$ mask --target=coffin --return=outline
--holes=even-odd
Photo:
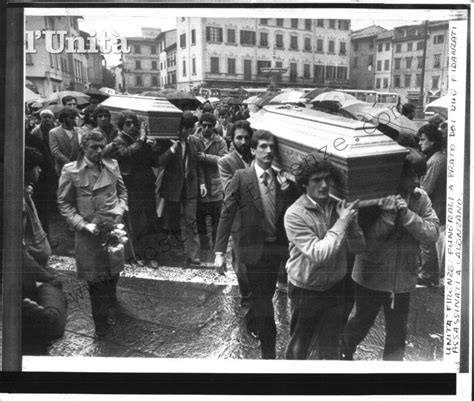
[[[264,129],[273,133],[276,138],[276,144],[275,167],[282,169],[291,174],[298,162],[312,152],[320,152],[337,167],[345,178],[343,183],[336,187],[331,187],[331,194],[338,198],[352,201],[359,199],[367,205],[381,198],[394,193],[400,178],[401,170],[407,150],[379,131],[370,123],[358,121],[310,109],[291,106],[265,106],[257,113],[253,114],[249,121],[253,129]]]
[[[149,97],[143,96],[113,95],[100,104],[110,109],[112,123],[116,126],[120,113],[124,110],[130,110],[136,113],[140,120],[144,120],[149,129],[149,137],[160,138],[176,138],[181,118],[183,112],[164,98]]]

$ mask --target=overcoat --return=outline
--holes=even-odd
[[[127,193],[117,161],[112,159],[103,159],[103,167],[94,186],[90,181],[90,174],[86,160],[82,157],[77,161],[64,165],[60,179],[58,189],[58,205],[60,212],[66,219],[70,226],[75,229],[75,246],[77,270],[78,276],[88,281],[92,281],[108,275],[120,272],[124,265],[124,257],[123,252],[111,257],[103,245],[103,239],[85,230],[85,225],[89,223],[98,224],[105,221],[117,224],[122,222],[123,213],[128,211],[127,200]]]
[[[63,166],[68,163],[77,160],[81,152],[80,143],[80,130],[76,127],[73,128],[73,135],[72,140],[68,138],[66,131],[60,126],[49,131],[49,144],[51,152],[55,162],[55,166],[57,174],[60,175]]]

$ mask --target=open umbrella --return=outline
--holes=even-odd
[[[85,94],[89,95],[92,98],[96,98],[100,103],[111,96],[107,93],[95,88],[90,88],[85,91]]]
[[[306,99],[304,97],[304,92],[292,90],[288,91],[286,91],[279,94],[274,97],[270,100],[270,104],[279,103],[306,103]]]
[[[172,91],[174,92],[169,92],[166,96],[167,100],[174,105],[182,110],[194,110],[198,108],[202,103],[190,92]]]
[[[220,101],[221,100],[217,97],[210,97],[206,100],[209,101],[212,105],[212,103],[216,103]]]
[[[324,101],[335,101],[340,102],[348,100],[358,100],[353,96],[344,92],[334,91],[328,91],[330,92],[325,92],[318,95],[309,102],[312,103]]]
[[[312,99],[321,94],[322,93],[331,91],[331,89],[327,87],[323,87],[325,88],[316,88],[305,94],[304,97],[307,99]]]
[[[258,101],[259,97],[258,95],[253,95],[255,96],[252,96],[244,100],[243,99],[243,103],[248,104],[254,104]]]
[[[270,103],[273,98],[277,96],[280,92],[272,91],[268,91],[261,95],[260,95],[258,100],[255,104],[259,107],[263,107],[265,105]]]
[[[77,106],[81,106],[89,104],[90,96],[84,93],[76,91],[58,91],[60,92],[55,92],[46,97],[46,100],[47,104],[62,104],[62,99],[67,96],[72,96],[76,98],[77,100]]]
[[[118,93],[117,92],[115,89],[106,87],[101,87],[99,90],[106,93],[110,95],[114,95]]]
[[[157,91],[145,91],[139,94],[142,96],[155,97],[165,97],[165,93],[161,90]]]
[[[41,112],[43,110],[49,110],[53,112],[57,119],[60,112],[64,107],[62,104],[52,104],[43,107],[36,112],[37,113]]]
[[[238,105],[242,104],[242,101],[236,98],[232,97],[224,97],[226,98],[221,99],[221,103],[229,105]]]
[[[439,98],[430,103],[425,106],[424,112],[426,116],[431,116],[435,114],[438,114],[445,119],[449,118],[448,117],[449,101],[450,103],[449,96],[443,96]]]
[[[36,93],[30,89],[26,87],[24,89],[24,101],[29,103],[30,102],[38,100],[38,101],[42,99],[43,97],[39,94]]]

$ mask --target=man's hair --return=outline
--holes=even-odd
[[[231,140],[233,141],[235,136],[235,131],[238,129],[243,129],[248,132],[249,136],[249,139],[251,139],[253,135],[253,131],[251,127],[249,122],[246,120],[237,120],[231,128],[230,133]]]
[[[437,151],[443,148],[443,135],[441,131],[439,130],[437,126],[429,124],[424,124],[418,131],[417,136],[420,137],[423,133],[429,141],[433,142],[432,149],[433,151]]]
[[[220,110],[219,108],[218,115],[220,117],[227,117],[229,116],[229,112],[227,108],[221,108]]]
[[[65,106],[67,102],[69,102],[71,100],[75,100],[77,105],[77,98],[73,96],[68,95],[68,96],[63,97],[62,100],[62,104]]]
[[[214,109],[212,105],[209,103],[205,103],[203,106],[203,112],[213,113]]]
[[[405,115],[407,115],[413,112],[415,112],[417,106],[411,103],[404,103],[402,107],[402,113]]]
[[[80,145],[82,149],[84,149],[89,141],[102,141],[106,142],[106,139],[104,135],[101,131],[92,130],[83,134],[82,133]]]
[[[213,113],[205,112],[200,116],[199,123],[200,124],[202,124],[204,121],[212,123],[212,124],[214,127],[217,121],[215,116]]]
[[[250,141],[250,146],[252,149],[256,149],[260,140],[274,141],[274,136],[270,131],[264,130],[258,130],[254,132]]]
[[[139,128],[139,121],[137,115],[130,110],[125,110],[123,111],[122,111],[119,117],[117,124],[120,130],[122,130],[124,126],[125,120],[130,119],[134,121],[136,129],[137,128]]]
[[[26,146],[25,149],[24,155],[24,159],[25,171],[30,170],[32,170],[35,166],[39,166],[43,163],[44,159],[42,153],[41,155],[40,151],[33,147]]]
[[[70,117],[72,118],[76,118],[79,114],[77,109],[67,106],[65,107],[63,107],[59,113],[58,118],[59,122],[62,123],[64,122],[66,118]]]
[[[344,178],[341,172],[329,160],[325,159],[324,154],[317,151],[306,156],[298,163],[291,167],[291,172],[294,176],[297,183],[301,188],[308,185],[309,180],[312,175],[323,172],[328,172],[336,187],[344,184]]]
[[[408,152],[409,151],[404,160],[401,176],[402,178],[408,176],[412,175],[413,173],[420,177],[424,175],[427,170],[427,166],[426,162],[425,157],[422,152],[412,148],[408,148]]]
[[[93,111],[93,118],[94,122],[97,122],[97,116],[100,114],[105,114],[108,116],[109,120],[111,119],[111,115],[110,111],[107,107],[103,106],[97,106]]]
[[[197,117],[190,111],[184,111],[182,115],[180,123],[179,130],[193,128],[197,119]]]

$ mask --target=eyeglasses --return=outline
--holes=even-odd
[[[124,125],[128,127],[129,127],[136,124],[135,123],[134,121],[125,121]]]
[[[201,124],[203,128],[211,128],[214,126],[211,124],[210,124],[205,123]]]

